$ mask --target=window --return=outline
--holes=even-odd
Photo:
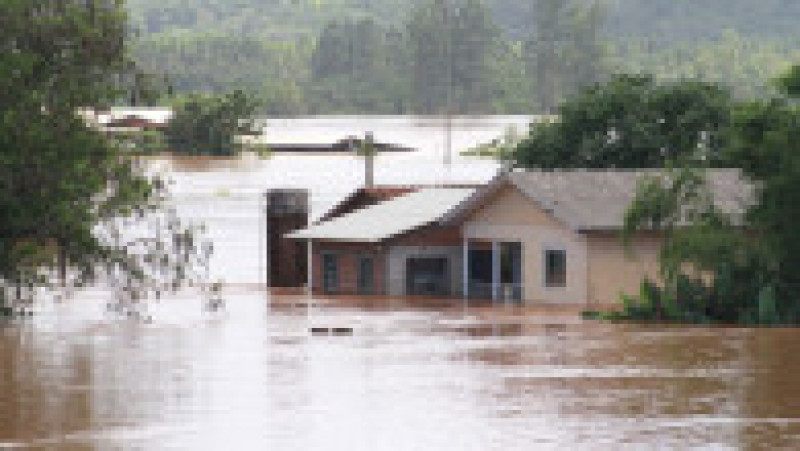
[[[420,257],[406,259],[406,295],[443,296],[449,294],[449,282],[448,259],[439,257]]]
[[[365,295],[373,294],[374,288],[374,265],[373,258],[369,257],[360,257],[358,265],[358,293]]]
[[[326,293],[332,293],[336,291],[338,287],[338,260],[336,254],[323,254],[323,291]]]
[[[566,287],[566,250],[545,250],[545,287]]]

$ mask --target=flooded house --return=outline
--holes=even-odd
[[[288,238],[307,241],[310,251],[310,285],[314,293],[331,294],[358,294],[450,296],[460,293],[461,232],[458,226],[440,224],[439,220],[473,194],[478,188],[452,186],[432,186],[428,187],[374,187],[365,189],[363,193],[357,193],[355,197],[380,197],[408,191],[377,203],[330,217],[308,228],[289,234]]]
[[[300,154],[307,153],[344,154],[358,152],[369,140],[369,144],[377,153],[395,153],[412,152],[416,150],[413,148],[391,143],[373,141],[371,137],[363,138],[353,136],[349,136],[332,142],[277,142],[269,140],[266,142],[271,152],[276,153]]]
[[[615,303],[621,294],[636,294],[643,278],[659,279],[660,232],[646,230],[635,234],[626,246],[621,239],[625,213],[634,196],[640,179],[658,174],[653,171],[520,171],[502,172],[486,185],[476,187],[464,186],[392,187],[368,186],[351,195],[314,224],[284,235],[284,239],[302,241],[308,252],[308,285],[314,294],[373,294],[395,296],[446,296],[536,304],[597,305]],[[742,214],[752,191],[735,170],[717,170],[709,172],[709,184],[716,204],[722,211],[736,215]]]

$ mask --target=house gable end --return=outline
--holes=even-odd
[[[506,182],[492,193],[471,211],[464,215],[462,219],[463,223],[489,223],[497,225],[536,225],[557,228],[563,228],[567,226],[551,213],[540,207],[538,203],[525,194],[512,183]]]

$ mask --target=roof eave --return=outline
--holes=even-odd
[[[285,238],[307,241],[320,241],[331,242],[354,243],[368,243],[373,244],[380,243],[384,241],[389,238],[377,238],[355,237],[336,237],[314,236],[308,236],[298,237],[288,236]]]

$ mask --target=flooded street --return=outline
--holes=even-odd
[[[263,160],[247,156],[238,161],[164,160],[153,162],[172,178],[176,205],[183,218],[204,222],[215,245],[212,274],[226,282],[224,311],[205,313],[196,294],[188,291],[148,306],[149,322],[120,318],[104,311],[108,293],[94,289],[62,303],[38,305],[35,317],[0,324],[0,448],[64,449],[466,450],[599,449],[639,448],[800,449],[800,329],[756,329],[617,325],[582,321],[576,309],[467,306],[459,300],[413,300],[388,298],[310,299],[304,295],[267,293],[263,288],[263,207],[261,194],[270,187],[306,187],[312,190],[313,215],[318,215],[362,181],[361,160],[350,156],[282,156]],[[495,162],[457,158],[449,169],[441,164],[444,141],[440,123],[398,118],[365,119],[345,118],[271,121],[266,131],[270,139],[301,141],[308,136],[336,136],[374,130],[376,139],[421,148],[416,153],[378,157],[376,167],[377,183],[484,182],[497,170]],[[452,138],[454,152],[496,137],[510,124],[525,125],[527,117],[455,120]]]

